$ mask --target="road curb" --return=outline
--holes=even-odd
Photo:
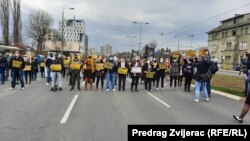
[[[217,90],[211,89],[211,92],[215,94],[223,96],[231,99],[239,101],[244,102],[246,98],[245,98],[238,96],[223,92]],[[196,86],[192,84],[191,86],[194,87]]]

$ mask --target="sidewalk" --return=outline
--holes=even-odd
[[[231,99],[243,102],[245,102],[245,99],[247,99],[239,96],[238,96],[223,92],[212,89],[211,88],[211,92],[214,94],[220,95]],[[192,87],[195,87],[195,85],[191,84]]]

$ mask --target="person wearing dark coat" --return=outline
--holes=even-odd
[[[142,67],[142,71],[146,77],[145,78],[144,83],[145,87],[145,91],[151,91],[151,88],[152,82],[154,78],[155,77],[151,78],[147,78],[146,73],[149,72],[154,72],[154,67],[153,63],[148,60],[147,63],[146,61]]]
[[[139,92],[138,89],[138,84],[140,75],[141,77],[141,72],[133,72],[133,69],[134,67],[139,68],[141,67],[141,63],[139,59],[139,57],[137,57],[131,62],[130,71],[131,69],[130,75],[132,80],[131,87],[131,92],[132,92],[134,91],[134,87],[135,87],[135,92]]]
[[[191,82],[192,82],[193,74],[194,73],[192,63],[194,61],[190,60],[186,61],[185,59],[184,64],[183,71],[185,79],[184,87],[184,91],[186,92],[190,92]]]
[[[122,74],[118,72],[117,71],[118,77],[118,91],[121,91],[121,87],[123,91],[125,91],[126,79],[126,75],[128,74]],[[120,63],[119,61],[117,66],[119,70],[119,68],[123,69],[127,69],[128,71],[129,65],[124,59],[125,58],[121,58],[120,61]]]

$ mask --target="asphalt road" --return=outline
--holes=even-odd
[[[194,92],[188,93],[184,93],[181,87],[176,91],[170,91],[165,89],[164,91],[154,89],[149,93],[143,91],[143,85],[140,85],[140,92],[131,93],[129,89],[130,83],[128,79],[125,92],[85,91],[81,91],[75,90],[70,93],[66,80],[64,80],[63,92],[50,92],[50,86],[45,86],[45,80],[40,79],[32,84],[27,86],[25,90],[19,89],[20,85],[14,90],[9,90],[10,84],[0,85],[0,141],[127,141],[127,125],[130,124],[241,124],[232,119],[232,115],[240,112],[244,103],[237,101],[218,95],[212,95],[210,102],[200,101],[200,103],[193,102]],[[250,117],[248,113],[242,124],[250,124]]]

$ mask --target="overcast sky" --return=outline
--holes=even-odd
[[[250,13],[250,0],[21,0],[22,15],[23,23],[27,23],[28,16],[33,9],[42,9],[50,13],[54,19],[54,28],[58,29],[59,25],[58,23],[62,18],[62,9],[64,5],[75,8],[74,11],[65,10],[65,18],[73,18],[74,16],[78,19],[84,19],[86,24],[86,31],[89,36],[89,47],[97,48],[99,51],[99,47],[106,44],[110,44],[113,48],[113,52],[120,51],[127,51],[133,49],[138,49],[139,37],[139,25],[131,23],[134,21],[147,22],[150,24],[142,26],[142,43],[145,44],[153,40],[156,40],[158,44],[158,48],[165,47],[163,48],[169,47],[173,49],[177,49],[177,38],[174,38],[175,36],[179,38],[181,48],[196,48],[199,46],[207,46],[207,36],[206,32],[218,26],[220,21],[234,16],[234,14],[239,14]],[[227,13],[212,19],[187,27],[186,26],[209,18],[225,12],[248,4],[248,6]],[[126,36],[137,37],[132,39],[126,38]],[[164,32],[164,36],[160,34]],[[189,36],[193,33],[193,37]]]

